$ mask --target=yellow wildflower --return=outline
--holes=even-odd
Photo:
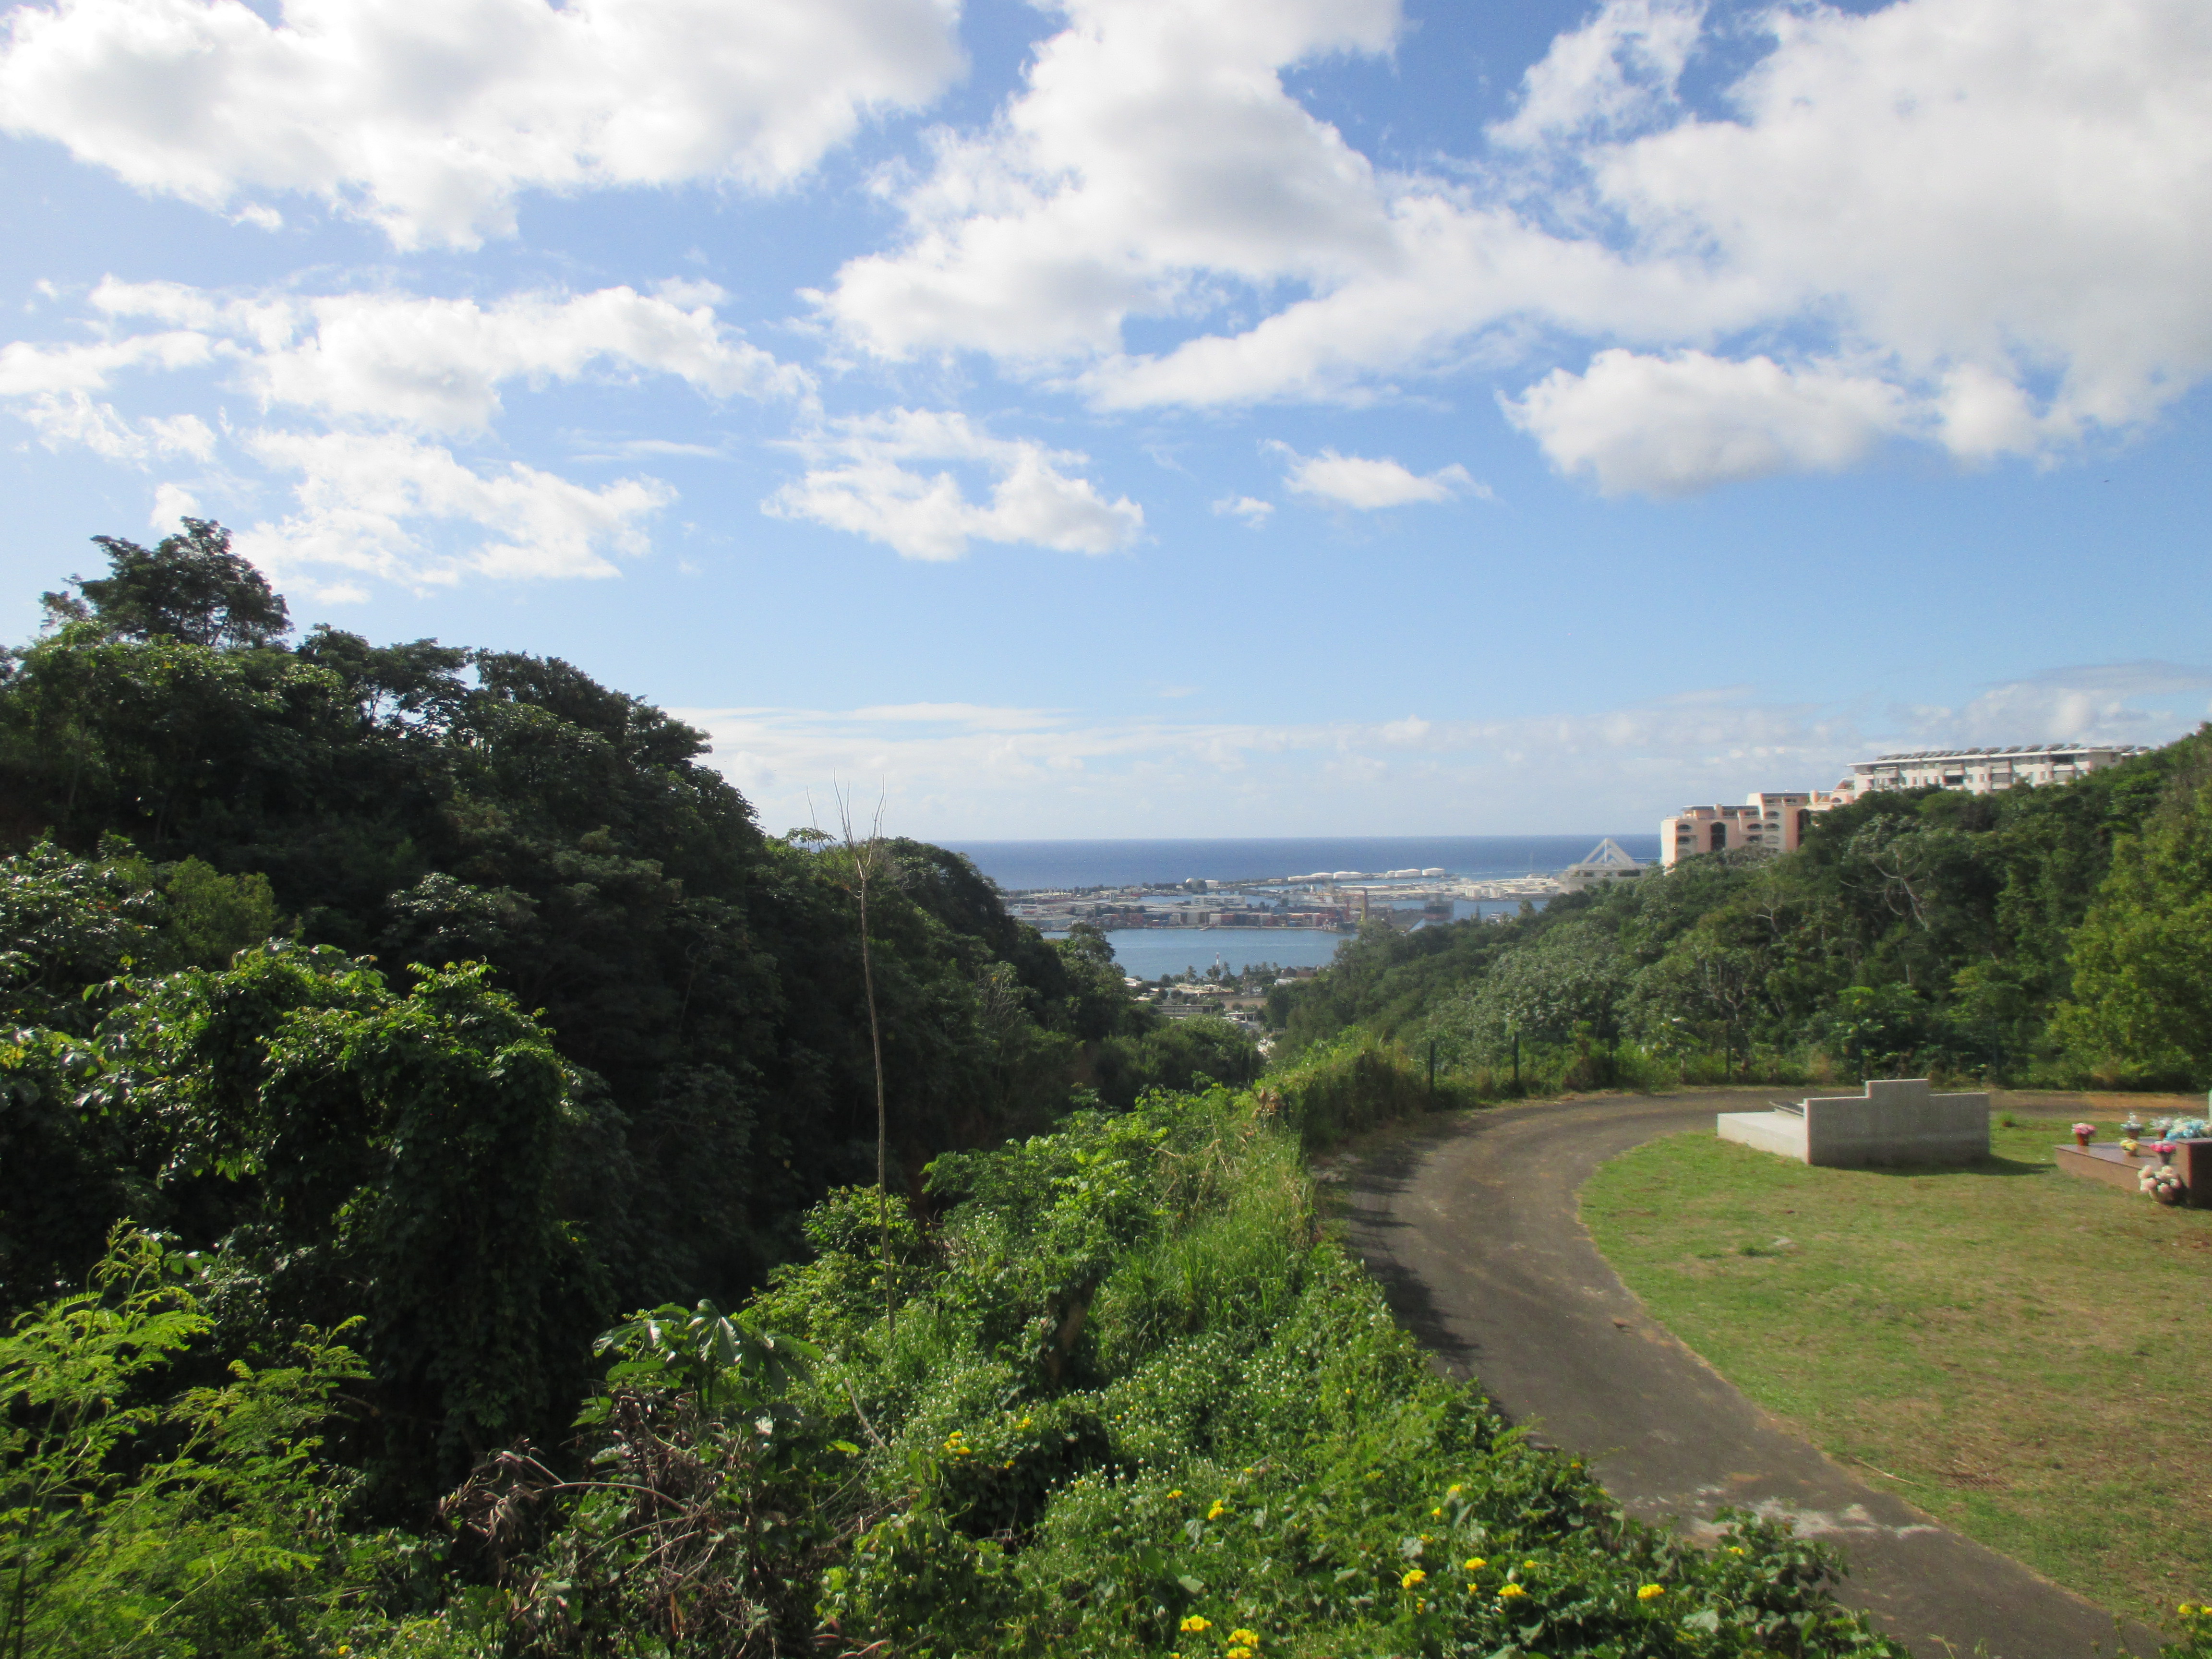
[[[1237,1628],[1231,1632],[1229,1639],[1231,1643],[1249,1648],[1255,1648],[1261,1643],[1261,1638],[1257,1632],[1247,1628]]]
[[[1747,1553],[1743,1547],[1728,1547],[1728,1553],[1739,1557],[1744,1556]]]
[[[1470,1572],[1477,1571],[1486,1566],[1486,1560],[1483,1558],[1477,1556],[1468,1559],[1464,1565],[1465,1570]]]
[[[1433,1507],[1431,1512],[1432,1518],[1442,1517],[1443,1511],[1441,1507]]]
[[[1169,1500],[1181,1499],[1184,1494],[1182,1489],[1172,1489],[1165,1495]]]
[[[1217,1499],[1212,1502],[1206,1516],[1209,1521],[1217,1519],[1227,1512],[1227,1506],[1220,1500]]]
[[[1446,1496],[1449,1498],[1455,1498],[1460,1496],[1465,1488],[1461,1485],[1455,1484],[1448,1487]]]
[[[1241,1646],[1231,1646],[1224,1650],[1224,1659],[1253,1659],[1252,1650]]]
[[[1027,1431],[1032,1427],[1032,1419],[1025,1416],[1019,1423],[1018,1427],[1020,1431]]]
[[[1417,1567],[1410,1570],[1401,1577],[1401,1588],[1408,1589],[1413,1589],[1425,1582],[1426,1575],[1423,1570]]]
[[[1657,1583],[1647,1583],[1639,1588],[1637,1593],[1638,1601],[1648,1601],[1662,1596],[1666,1593],[1664,1586]]]
[[[1200,1634],[1212,1626],[1211,1621],[1201,1615],[1194,1613],[1185,1618],[1179,1627],[1182,1632],[1191,1634]]]
[[[1527,1591],[1519,1583],[1509,1583],[1500,1588],[1497,1594],[1501,1601],[1510,1601],[1527,1595]]]

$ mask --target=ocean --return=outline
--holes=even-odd
[[[1558,836],[1193,839],[996,842],[948,842],[1006,891],[1171,884],[1194,878],[1221,881],[1345,870],[1374,873],[1394,869],[1442,867],[1454,875],[1486,878],[1558,871],[1585,856],[1604,838],[1603,835]],[[1345,936],[1306,929],[1113,929],[1106,935],[1124,972],[1147,980],[1190,969],[1201,973],[1218,958],[1232,972],[1264,963],[1283,967],[1327,965]],[[1639,860],[1656,861],[1660,838],[1646,834],[1616,834],[1611,838]],[[1454,902],[1455,915],[1517,908],[1517,902]]]
[[[1342,870],[1374,873],[1391,869],[1442,867],[1455,875],[1490,878],[1558,871],[1583,857],[1606,837],[1596,834],[1530,836],[1103,840],[948,842],[1006,891],[1177,883],[1194,877],[1224,881]],[[1631,856],[1650,862],[1659,856],[1659,837],[1647,832],[1612,836]]]

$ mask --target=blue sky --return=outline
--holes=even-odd
[[[2178,736],[2208,714],[2207,436],[2212,436],[2212,17],[2197,0],[1912,0],[1863,7],[1115,0],[1039,8],[999,0],[447,0],[434,9],[369,0],[60,0],[15,8],[0,49],[0,306],[4,633],[29,637],[40,591],[98,567],[94,533],[150,539],[185,512],[223,521],[311,624],[556,653],[697,722],[772,831],[804,819],[837,782],[885,795],[890,828],[945,837],[1640,831],[1683,803],[1833,782],[1850,761],[1887,747]]]

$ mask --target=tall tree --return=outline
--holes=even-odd
[[[275,645],[292,629],[286,602],[249,562],[231,551],[229,532],[214,521],[185,518],[183,533],[167,536],[152,550],[113,537],[94,537],[110,560],[111,575],[99,579],[70,578],[82,599],[53,592],[41,596],[49,615],[60,622],[93,618],[113,634],[139,639],[167,637],[201,646],[256,648]]]

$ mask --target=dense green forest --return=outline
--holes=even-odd
[[[1327,973],[1271,992],[1269,1014],[1289,1054],[1378,1039],[1437,1054],[1442,1073],[1489,1096],[1526,1088],[1727,1080],[1820,1080],[1929,1072],[2019,1085],[2204,1088],[2212,1076],[2212,739],[2203,733],[2068,785],[1981,797],[1936,790],[1876,793],[1817,817],[1795,854],[1718,854],[1552,902],[1509,922],[1371,933],[1345,948]]]
[[[1503,1041],[1541,1068],[1832,1063],[2094,1064],[2148,1077],[2197,1066],[2201,807],[2187,748],[2070,791],[1990,804],[1905,799],[1841,814],[1786,868],[1707,864],[1511,923],[1366,939],[1277,1007],[1288,1030],[1274,1065],[1224,1021],[1163,1022],[1131,999],[1101,935],[1042,940],[963,858],[920,843],[764,832],[690,729],[555,659],[292,629],[284,603],[210,523],[148,548],[103,540],[110,573],[46,598],[49,625],[0,672],[0,1654],[297,1658],[1167,1654],[1183,1659],[1304,1656],[1887,1654],[1836,1604],[1823,1551],[1748,1519],[1711,1551],[1626,1522],[1584,1471],[1501,1424],[1472,1389],[1438,1381],[1325,1227],[1304,1154],[1375,1123],[1494,1089]],[[1407,1055],[1433,1040],[1441,1078]]]

